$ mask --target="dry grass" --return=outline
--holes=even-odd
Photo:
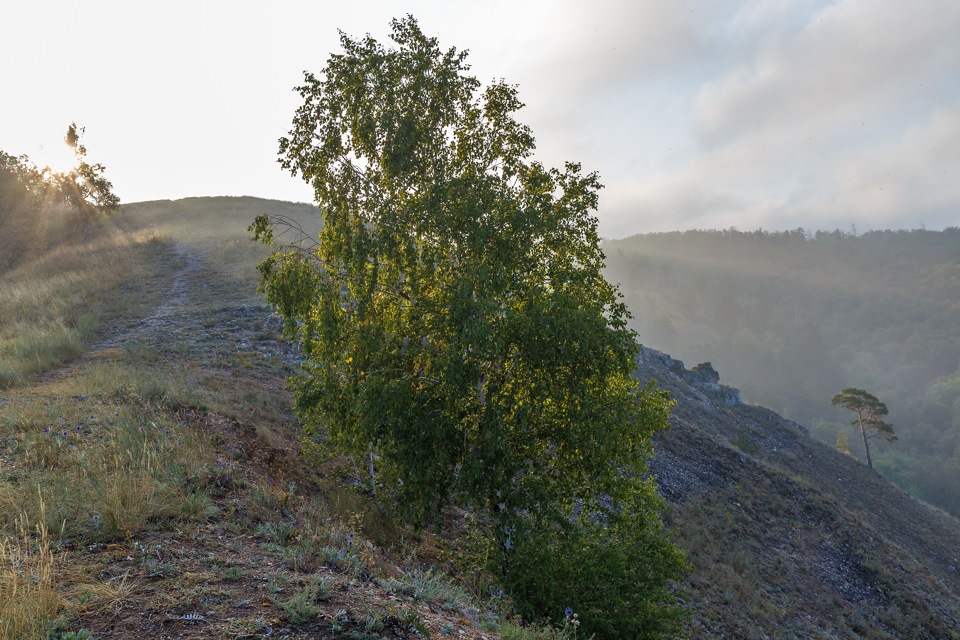
[[[34,376],[76,358],[93,338],[119,319],[136,315],[150,302],[142,296],[123,295],[127,290],[147,288],[148,281],[162,278],[158,266],[169,250],[169,244],[163,235],[155,232],[127,233],[113,231],[88,244],[65,244],[0,276],[0,389],[25,384]]]
[[[51,547],[46,527],[42,518],[36,526],[31,526],[29,519],[22,514],[17,520],[16,531],[11,535],[0,534],[0,611],[0,640],[41,640],[46,638],[49,621],[55,617],[63,604],[56,587],[55,573],[58,559]]]
[[[99,612],[118,613],[142,587],[142,581],[131,577],[129,572],[125,572],[117,576],[103,580],[81,580],[69,590],[75,603],[78,614],[89,614]]]
[[[195,436],[166,421],[128,419],[115,416],[112,424],[101,415],[97,420],[84,422],[72,420],[31,433],[21,442],[23,455],[15,479],[0,479],[0,510],[6,513],[28,513],[33,520],[43,519],[52,532],[62,536],[82,535],[94,538],[123,538],[155,521],[169,519],[196,519],[206,517],[209,508],[202,494],[206,463],[204,448]],[[25,491],[25,487],[39,487],[39,492]]]

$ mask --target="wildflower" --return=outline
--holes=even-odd
[[[504,547],[508,550],[510,550],[511,549],[513,545],[512,541],[508,538],[509,539],[506,539],[504,543]]]
[[[564,612],[566,617],[569,618],[573,615],[573,611],[571,607],[567,606]]]

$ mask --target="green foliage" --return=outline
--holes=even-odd
[[[599,179],[569,162],[561,172],[529,159],[535,146],[529,129],[512,118],[521,105],[515,88],[500,81],[484,87],[466,72],[466,53],[442,49],[409,18],[392,22],[397,49],[387,49],[369,36],[356,41],[342,34],[343,53],[331,57],[321,79],[307,72],[291,136],[280,140],[281,165],[312,185],[325,219],[317,247],[282,246],[261,265],[261,289],[283,317],[287,333],[298,338],[306,359],[296,390],[297,409],[307,434],[325,438],[375,468],[378,496],[418,525],[432,521],[451,503],[492,510],[496,524],[492,544],[505,551],[494,561],[537,615],[563,609],[567,596],[554,589],[541,596],[527,586],[533,567],[520,552],[519,531],[564,541],[553,554],[557,575],[571,577],[575,553],[595,554],[594,585],[605,584],[604,597],[626,592],[634,616],[655,625],[673,615],[662,586],[683,564],[658,529],[659,502],[644,474],[652,433],[667,426],[669,399],[651,387],[640,391],[631,375],[638,346],[616,289],[605,280],[595,217]],[[576,505],[594,503],[602,494],[611,505],[605,526],[575,515]],[[625,547],[642,538],[651,563],[637,573],[620,571],[637,551]],[[273,244],[278,221],[261,215],[251,228],[257,239]]]
[[[846,388],[832,398],[832,404],[846,408],[854,412],[856,417],[850,424],[858,428],[863,442],[868,466],[873,467],[869,446],[869,438],[881,437],[888,442],[898,440],[893,427],[881,418],[889,413],[885,404],[880,401],[873,395],[861,389],[853,388]]]
[[[655,489],[651,481],[633,486],[637,494],[635,501],[613,506],[602,499],[586,501],[570,515],[570,522],[562,524],[532,517],[517,519],[508,539],[511,548],[502,550],[502,562],[507,569],[503,579],[505,589],[514,600],[519,613],[529,619],[550,619],[557,625],[564,625],[567,607],[578,614],[586,638],[594,634],[604,639],[673,638],[683,615],[670,588],[664,568],[674,573],[683,566],[682,556],[664,535],[658,519],[624,508],[625,504],[643,505],[644,510],[658,507]]]
[[[24,156],[15,157],[0,151],[0,273],[14,266],[26,256],[42,248],[45,237],[43,211],[48,190],[43,173]]]
[[[836,450],[846,455],[850,455],[851,453],[849,446],[849,440],[847,434],[842,430],[838,430],[837,435],[836,442],[835,446]]]
[[[745,428],[741,427],[736,430],[736,431],[731,441],[740,451],[753,456],[758,450],[758,446],[749,433]]]
[[[83,230],[84,240],[89,240],[90,228],[91,224],[100,217],[107,217],[119,211],[119,198],[112,192],[112,183],[104,177],[105,167],[101,163],[91,164],[86,160],[87,150],[80,140],[85,128],[78,128],[75,123],[70,123],[64,142],[73,149],[77,162],[76,166],[68,172],[53,175],[52,179],[59,188],[60,198],[76,213]]]

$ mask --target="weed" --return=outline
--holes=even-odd
[[[225,582],[234,582],[238,581],[242,579],[244,574],[242,569],[237,566],[233,566],[224,570],[224,571],[221,575],[221,580]]]
[[[419,615],[419,613],[414,609],[409,609],[401,616],[401,620],[406,627],[417,636],[425,637],[429,637],[430,633],[429,629]]]
[[[361,577],[366,574],[366,563],[352,550],[348,548],[326,546],[320,549],[320,555],[323,561],[339,572]]]
[[[501,640],[574,640],[576,628],[569,624],[559,628],[548,625],[522,625],[519,620],[502,623],[499,629]]]
[[[448,579],[433,568],[421,566],[406,572],[399,579],[389,578],[384,581],[384,586],[389,593],[408,595],[418,602],[424,602],[443,605],[447,609],[461,609],[470,598],[463,589],[450,583]]]
[[[286,564],[291,570],[299,572],[313,572],[316,568],[319,551],[314,541],[309,539],[305,540],[301,539],[294,545],[282,548],[282,556]]]
[[[256,535],[278,544],[284,547],[288,546],[295,542],[298,536],[298,528],[294,522],[282,522],[278,523],[270,522],[262,522],[257,525]]]
[[[315,578],[311,582],[295,592],[290,598],[286,599],[273,598],[272,600],[285,614],[290,623],[299,624],[307,621],[319,614],[321,610],[317,603],[329,599],[327,583],[323,579]]]
[[[82,629],[77,631],[73,631],[63,632],[59,634],[57,640],[97,640],[88,629]]]
[[[739,427],[730,441],[741,451],[749,455],[755,455],[759,449],[759,446],[746,430],[742,427]]]
[[[279,593],[283,591],[289,583],[289,579],[287,574],[281,570],[277,570],[268,577],[268,588],[271,593]]]
[[[380,618],[367,615],[361,623],[364,631],[371,634],[375,634],[378,633],[384,629],[384,623]]]

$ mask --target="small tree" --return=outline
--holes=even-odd
[[[105,167],[101,164],[91,164],[86,160],[87,150],[80,140],[85,128],[78,128],[75,123],[70,123],[64,142],[73,149],[78,164],[68,172],[54,174],[53,178],[58,184],[62,199],[76,214],[82,227],[85,241],[89,240],[91,226],[98,218],[110,216],[119,210],[120,199],[112,192],[112,183],[104,177]]]
[[[850,451],[849,440],[847,434],[843,427],[839,427],[837,433],[835,447],[837,451],[846,455],[851,455],[851,449]]]
[[[562,618],[565,606],[575,608],[585,626],[612,638],[672,636],[677,608],[668,582],[683,568],[682,557],[665,536],[659,519],[662,503],[645,471],[652,433],[667,426],[670,400],[651,386],[640,391],[631,375],[638,348],[619,294],[602,276],[603,260],[594,216],[599,179],[571,162],[559,171],[530,160],[534,146],[531,131],[512,117],[521,106],[515,87],[496,81],[484,89],[467,71],[465,52],[444,51],[409,18],[391,23],[398,49],[387,49],[369,36],[356,41],[341,33],[344,53],[331,56],[321,79],[307,72],[291,136],[280,140],[281,165],[312,185],[325,225],[315,248],[281,246],[261,266],[261,287],[305,352],[302,377],[296,382],[296,407],[307,434],[330,436],[336,445],[378,467],[372,491],[414,523],[431,522],[451,503],[489,513],[492,564],[526,614]],[[273,244],[275,219],[261,215],[251,228],[259,239]]]
[[[869,444],[869,440],[878,436],[890,443],[897,439],[892,425],[886,422],[881,418],[889,413],[886,405],[873,395],[861,389],[853,388],[844,388],[841,392],[833,397],[832,402],[833,406],[841,406],[854,412],[857,416],[850,424],[858,428],[861,434],[868,466],[872,469],[872,462]]]

